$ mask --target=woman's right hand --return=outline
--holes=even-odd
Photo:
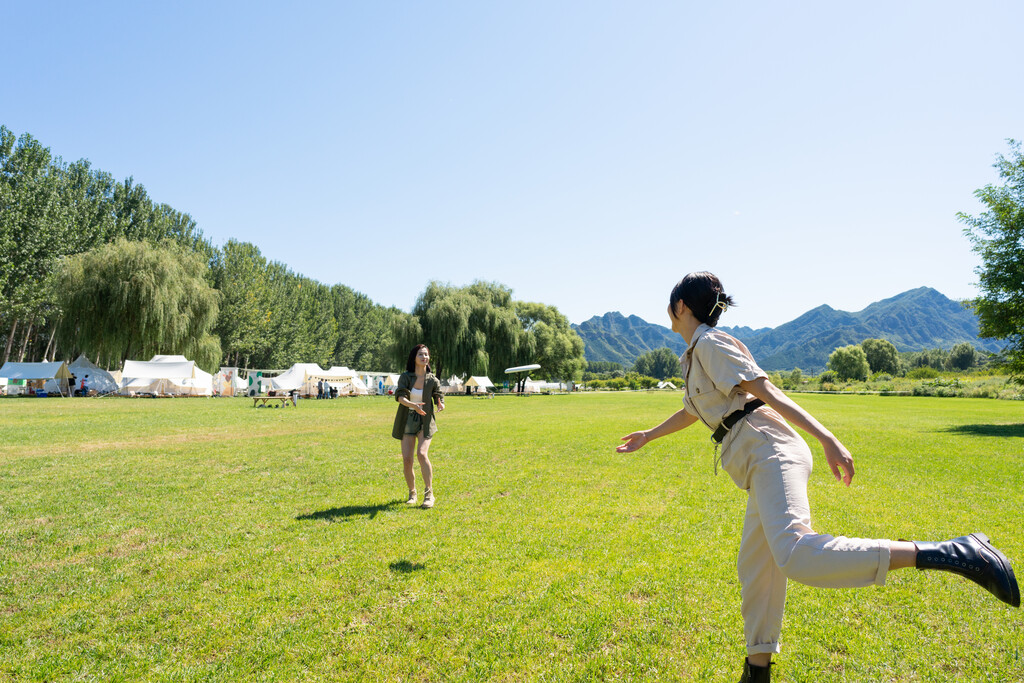
[[[425,404],[421,402],[419,403],[409,402],[410,407],[416,411],[419,415],[424,416],[428,413],[421,407]]]
[[[615,448],[618,453],[625,453],[633,452],[644,446],[649,440],[646,431],[640,431],[629,434],[620,440],[627,442]]]

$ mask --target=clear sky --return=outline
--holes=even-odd
[[[973,296],[976,263],[955,213],[982,211],[972,191],[998,179],[992,165],[1009,138],[1024,139],[1021,36],[1024,2],[798,2],[326,2],[54,2],[39,0],[0,6],[0,122],[18,134],[29,132],[67,161],[84,158],[118,178],[133,176],[155,200],[191,214],[216,246],[231,238],[255,243],[267,257],[326,284],[343,283],[382,303],[408,310],[431,278],[462,285],[481,278],[509,285],[517,298],[554,304],[575,323],[614,310],[664,324],[668,290],[686,271],[711,269],[740,303],[721,321],[726,325],[777,326],[822,303],[851,312],[911,288],[928,285],[955,299]]]

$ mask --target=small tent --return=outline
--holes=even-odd
[[[472,388],[474,393],[475,393],[482,389],[486,392],[488,389],[492,389],[495,387],[488,377],[484,376],[471,376],[464,384],[465,389]]]
[[[118,383],[111,374],[93,363],[86,355],[82,354],[68,365],[69,371],[76,377],[76,384],[80,385],[81,381],[85,379],[88,391],[94,390],[100,394],[109,394],[117,391]],[[46,391],[50,391],[50,382],[48,382]]]
[[[59,362],[39,362],[21,363],[7,362],[0,369],[0,376],[12,380],[39,381],[41,390],[43,382],[49,380],[64,380],[58,383],[59,391],[62,395],[68,395],[68,380],[70,380],[71,374],[66,363],[61,361]]]
[[[464,386],[462,380],[458,376],[454,375],[446,380],[441,380],[441,392],[448,394],[462,393],[464,390]]]

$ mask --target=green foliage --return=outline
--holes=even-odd
[[[867,339],[860,343],[866,356],[871,373],[883,372],[895,375],[900,374],[900,357],[897,348],[889,341],[882,339]]]
[[[666,347],[661,348],[642,354],[636,358],[633,367],[633,371],[641,375],[645,375],[662,380],[680,373],[680,365],[678,356],[670,349]]]
[[[219,342],[211,333],[218,314],[218,293],[206,282],[207,266],[198,255],[170,242],[157,246],[122,239],[88,252],[67,258],[56,276],[55,291],[64,314],[58,331],[63,347],[72,350],[93,349],[99,357],[148,360],[154,354],[185,354],[208,370],[215,368],[221,356]]]
[[[939,376],[939,371],[929,365],[921,365],[923,366],[916,367],[906,373],[906,377],[909,379],[931,379]]]
[[[393,323],[392,361],[404,367],[409,350],[418,343],[425,343],[430,349],[433,369],[439,376],[462,375],[488,375],[493,381],[503,376],[505,368],[530,363],[539,363],[542,369],[530,374],[537,378],[553,380],[579,380],[585,365],[583,343],[557,308],[543,304],[513,301],[511,290],[503,285],[479,281],[461,289],[432,280],[418,298],[410,315],[398,316]]]
[[[822,385],[827,383],[832,384],[836,382],[838,378],[838,374],[833,370],[827,370],[818,375],[818,383]]]
[[[979,317],[980,336],[1007,340],[1008,368],[1016,381],[1024,383],[1024,155],[1019,142],[1009,140],[1009,156],[998,155],[995,167],[1004,181],[1003,185],[987,185],[974,193],[988,209],[977,217],[959,213],[958,218],[967,226],[964,231],[971,242],[973,250],[981,257],[982,263],[977,269],[981,294],[970,303]]]
[[[942,349],[937,348],[916,352],[906,352],[901,354],[901,359],[902,365],[908,368],[930,367],[936,370],[942,370],[948,366],[949,352]]]
[[[867,357],[860,345],[850,345],[833,350],[828,359],[828,367],[835,372],[839,379],[865,380],[869,373],[869,367]]]
[[[585,371],[596,374],[608,373],[616,371],[623,371],[623,367],[621,363],[608,361],[587,361]]]
[[[951,350],[947,362],[947,368],[954,370],[965,370],[975,365],[977,354],[973,345],[967,342],[963,342],[955,345]]]
[[[18,138],[4,126],[0,126],[0,324],[7,341],[3,360],[7,360],[16,334],[22,331],[23,344],[28,341],[32,329],[55,329],[61,313],[57,305],[57,293],[50,288],[48,278],[63,257],[83,253],[122,238],[153,243],[170,240],[195,253],[206,263],[214,252],[190,217],[166,205],[155,205],[146,194],[145,188],[129,178],[119,183],[103,172],[91,168],[85,159],[68,165],[27,133]],[[39,348],[33,354],[37,359],[45,349]]]

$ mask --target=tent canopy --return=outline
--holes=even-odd
[[[190,361],[181,356],[163,356],[157,355],[150,361],[126,361],[122,372],[121,393],[146,393],[181,396],[186,395],[211,396],[213,392],[213,376],[195,365],[195,361]]]
[[[66,363],[62,362],[49,362],[21,363],[7,362],[0,369],[0,376],[13,380],[37,380],[60,379],[70,379],[71,374]]]
[[[94,364],[84,353],[68,365],[70,372],[75,375],[79,382],[87,376],[87,387],[103,394],[118,390],[118,382],[110,373]]]
[[[175,380],[190,379],[196,376],[196,370],[194,361],[148,361],[136,361],[126,360],[122,372],[123,378],[142,379],[170,379]]]
[[[494,386],[487,376],[471,376],[465,383],[465,387],[470,387],[493,388]]]

